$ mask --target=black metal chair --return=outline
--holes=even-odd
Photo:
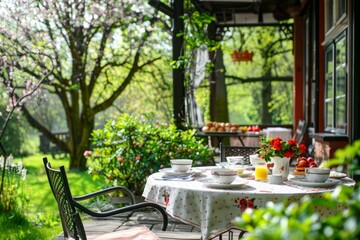
[[[250,155],[255,154],[256,150],[260,149],[258,148],[260,147],[253,147],[235,146],[229,146],[221,145],[221,161],[226,161],[226,157],[231,156],[243,156],[244,158],[245,163],[248,164],[250,163]]]
[[[107,217],[122,213],[140,209],[149,208],[155,209],[161,213],[163,222],[162,223],[162,230],[165,231],[168,224],[168,217],[165,211],[161,206],[154,203],[150,203],[146,202],[142,203],[135,203],[135,199],[132,193],[126,187],[112,187],[85,195],[76,197],[77,196],[72,196],[68,182],[64,166],[61,166],[59,170],[52,169],[50,164],[46,158],[42,158],[48,178],[49,183],[54,196],[58,204],[58,207],[60,214],[65,240],[69,237],[76,239],[87,239],[91,237],[87,236],[86,235],[85,230],[78,210],[79,210],[94,217]],[[129,196],[131,200],[131,205],[126,206],[103,212],[94,212],[78,202],[80,201],[89,199],[112,192],[116,192],[117,190]],[[159,239],[156,235],[144,226],[130,228],[129,230],[124,230],[103,234],[96,236],[102,239],[135,239],[135,236],[141,236],[137,239]],[[90,239],[97,239],[92,237]]]

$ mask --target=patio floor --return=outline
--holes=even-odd
[[[185,224],[172,218],[169,215],[169,223],[166,231],[161,231],[161,217],[159,213],[155,211],[135,211],[129,213],[116,215],[116,216],[105,218],[93,218],[87,216],[83,217],[83,223],[87,233],[87,235],[103,233],[110,232],[118,230],[127,228],[130,226],[134,226],[145,225],[154,232],[162,240],[172,240],[176,239],[180,240],[200,240],[201,238],[200,229],[187,224]],[[228,234],[224,234],[221,238],[224,240],[230,239],[229,238]],[[57,240],[64,239],[61,233],[56,239]],[[234,235],[235,236],[239,235],[235,230]]]

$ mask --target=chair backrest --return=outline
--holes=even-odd
[[[306,129],[307,125],[305,120],[299,120],[298,123],[297,128],[293,136],[293,139],[295,139],[297,143],[301,143],[302,140],[306,132]]]
[[[243,156],[246,163],[249,163],[250,161],[250,155],[255,154],[256,150],[260,149],[258,148],[260,147],[255,147],[237,146],[226,146],[222,145],[221,148],[221,161],[226,161],[226,157],[229,156]]]
[[[51,168],[51,164],[48,162],[47,158],[43,158],[43,161],[47,175],[50,187],[56,200],[57,201],[63,227],[64,235],[68,235],[75,239],[86,239],[85,231],[79,214],[73,204],[73,200],[71,192],[69,186],[64,166],[60,166],[60,170],[56,170]]]

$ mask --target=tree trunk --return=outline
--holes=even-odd
[[[264,124],[272,124],[272,115],[270,112],[269,102],[271,102],[272,88],[271,81],[263,81],[262,84],[261,94],[262,100],[262,115],[261,123]],[[266,71],[264,75],[266,77],[271,77],[271,68],[270,68],[265,65],[262,67],[266,69]]]
[[[84,155],[84,151],[89,150],[89,146],[91,145],[90,140],[91,134],[94,128],[94,123],[95,115],[92,111],[90,107],[84,107],[80,117],[78,121],[72,123],[72,129],[71,136],[75,136],[70,141],[71,148],[70,146],[70,166],[69,164],[70,169],[85,170],[87,169],[86,164],[87,164],[87,160]]]
[[[262,115],[261,123],[264,124],[271,124],[272,122],[272,118],[271,114],[269,110],[269,105],[267,104],[271,101],[271,97],[272,89],[271,82],[262,82],[261,96],[262,96]]]

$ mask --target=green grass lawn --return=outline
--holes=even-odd
[[[25,190],[29,197],[29,204],[26,209],[29,222],[25,222],[17,216],[13,214],[2,214],[0,217],[0,239],[53,239],[62,231],[58,216],[58,212],[56,202],[51,192],[43,165],[42,159],[45,155],[51,163],[53,168],[57,168],[62,165],[64,165],[67,171],[70,187],[74,196],[92,192],[101,189],[104,183],[102,179],[93,180],[87,172],[74,172],[68,170],[69,160],[67,159],[55,160],[49,155],[38,154],[21,159],[25,168],[27,169],[27,176],[25,186]],[[14,160],[18,161],[19,159]]]

